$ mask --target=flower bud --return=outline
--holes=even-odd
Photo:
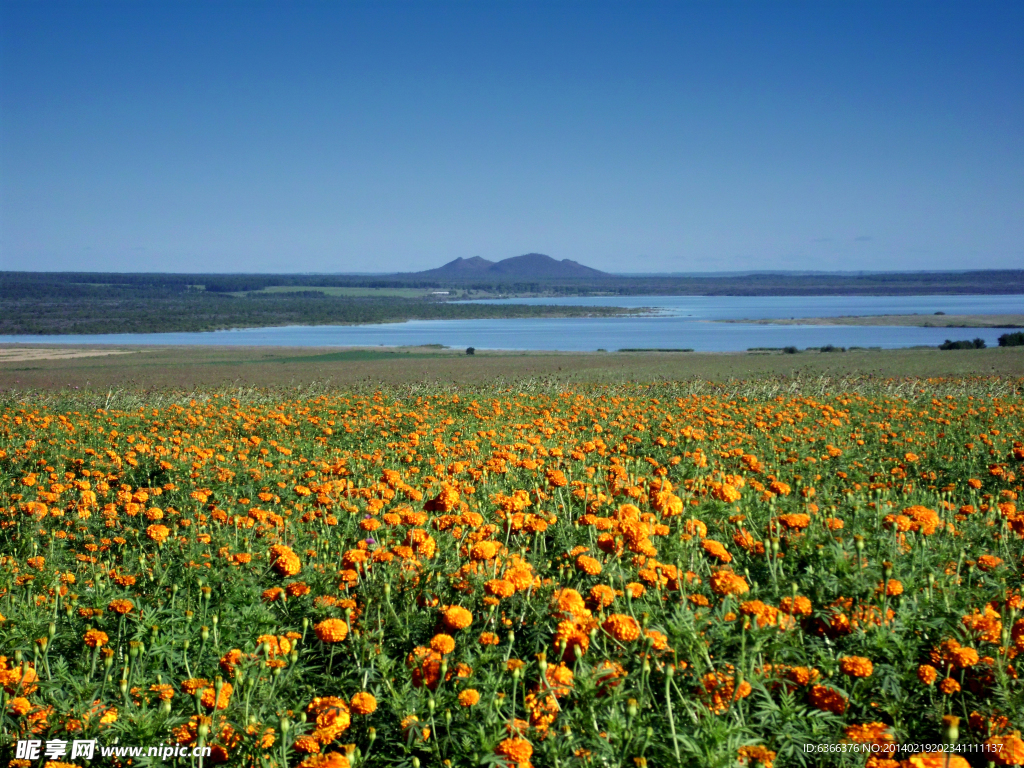
[[[954,744],[957,742],[959,735],[958,727],[960,718],[952,715],[945,715],[942,720],[943,724],[943,739],[946,744]]]

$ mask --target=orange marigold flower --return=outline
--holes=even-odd
[[[328,618],[314,626],[314,630],[317,636],[322,642],[332,643],[344,641],[348,633],[348,627],[345,621],[337,618]]]
[[[458,701],[461,706],[466,708],[474,706],[480,701],[480,695],[477,690],[470,688],[462,691],[458,696]]]
[[[279,587],[274,587],[263,591],[262,596],[262,600],[265,602],[274,602],[279,599],[280,595],[285,591]]]
[[[730,708],[735,701],[750,696],[753,687],[746,681],[742,681],[737,688],[735,677],[725,672],[710,672],[701,677],[701,691],[706,698],[706,705],[714,714],[723,714]],[[727,665],[726,669],[732,672],[732,667]]]
[[[352,696],[350,703],[350,708],[352,712],[358,715],[371,715],[377,708],[377,702],[374,696],[367,692],[358,692]]]
[[[298,764],[298,768],[351,768],[351,763],[347,757],[337,752],[331,752],[324,754],[314,754],[304,760]]]
[[[607,633],[619,641],[628,642],[635,640],[640,636],[640,627],[636,620],[630,616],[625,614],[612,614],[603,622],[602,627]]]
[[[17,697],[8,702],[8,709],[16,716],[23,716],[32,710],[32,704],[26,697]]]
[[[441,654],[449,654],[453,652],[455,648],[455,640],[450,635],[441,633],[434,636],[430,642],[430,648],[434,651]]]
[[[808,695],[811,704],[822,711],[827,711],[840,715],[845,712],[847,705],[847,699],[840,694],[837,690],[827,686],[816,684],[811,687]]]
[[[872,722],[864,724],[854,724],[846,727],[845,731],[845,735],[848,740],[857,743],[889,743],[895,740],[888,725],[880,722]]]
[[[289,597],[299,597],[310,593],[310,587],[304,582],[293,582],[286,587],[286,592]]]
[[[708,530],[705,523],[697,519],[689,519],[684,524],[684,532],[688,535],[699,538],[704,538],[707,534]]]
[[[152,684],[149,689],[151,692],[156,693],[161,701],[170,701],[174,695],[174,690],[172,686],[167,684]]]
[[[873,672],[873,666],[872,661],[864,657],[854,656],[840,658],[840,667],[843,674],[852,677],[869,677]]]
[[[90,648],[98,648],[108,643],[109,639],[107,634],[99,630],[91,629],[84,634],[83,642]]]
[[[706,553],[716,558],[721,562],[728,563],[732,561],[732,556],[726,549],[722,543],[716,540],[706,538],[701,542],[701,546]]]
[[[311,735],[321,744],[326,745],[333,741],[351,725],[351,719],[348,706],[344,700],[338,697],[329,696],[327,697],[317,697],[307,706],[307,714],[315,718],[315,728]]]
[[[596,585],[590,590],[589,597],[592,602],[599,608],[603,608],[612,604],[616,597],[616,593],[615,589],[607,585]]]
[[[989,750],[988,754],[990,759],[998,765],[1024,765],[1024,740],[1022,740],[1020,731],[1016,731],[1000,736],[994,736],[986,740]]]
[[[809,515],[800,513],[795,513],[791,514],[785,514],[778,517],[778,521],[786,528],[792,530],[800,530],[806,528],[810,525],[810,519]]]
[[[809,616],[812,612],[812,604],[809,598],[804,596],[790,597],[786,596],[780,600],[779,610],[787,614],[795,616]]]
[[[742,766],[748,766],[762,768],[773,768],[776,753],[761,745],[740,747],[737,754],[739,764]]]
[[[975,649],[968,647],[962,647],[953,652],[953,663],[959,669],[964,669],[973,666],[979,662],[979,655]]]
[[[109,611],[124,615],[129,613],[134,609],[134,605],[130,600],[124,599],[115,599],[109,603],[108,608]]]
[[[486,540],[475,543],[470,552],[470,556],[472,560],[481,561],[491,560],[496,556],[501,549],[501,543],[494,541]]]
[[[574,675],[571,669],[562,662],[557,665],[549,665],[545,672],[545,679],[552,692],[557,696],[567,695],[573,683]]]
[[[170,529],[161,524],[154,524],[147,527],[146,532],[147,537],[159,544],[163,543],[170,535]]]
[[[890,579],[885,582],[879,584],[875,591],[881,593],[883,590],[887,596],[893,597],[901,595],[904,591],[904,587],[901,581],[893,579]]]
[[[922,684],[930,686],[936,681],[938,673],[937,669],[933,666],[927,664],[918,666],[917,676]]]
[[[900,763],[901,768],[971,768],[969,763],[963,758],[950,752],[924,752],[913,755]]]
[[[442,618],[444,623],[449,629],[456,630],[461,630],[471,626],[473,619],[473,614],[467,609],[460,606],[447,606],[442,612]]]
[[[290,547],[283,545],[276,545],[270,548],[271,556],[274,558],[272,564],[273,569],[280,575],[286,577],[296,576],[301,571],[301,562],[297,555]]]
[[[939,685],[939,690],[945,695],[952,695],[960,691],[960,685],[956,680],[950,677],[946,677]]]
[[[506,758],[511,764],[526,768],[533,753],[533,748],[530,742],[525,739],[519,738],[510,738],[501,741],[495,749],[495,753]]]
[[[220,694],[216,696],[216,709],[222,710],[227,708],[233,691],[233,687],[231,683],[223,683],[221,687]],[[208,709],[214,709],[214,699],[216,692],[214,687],[204,689],[201,699],[202,705]]]
[[[486,582],[485,587],[486,591],[491,595],[500,598],[507,598],[515,595],[515,587],[511,582],[504,579],[493,579]]]
[[[725,570],[719,570],[712,574],[710,581],[712,590],[716,594],[722,596],[731,594],[736,595],[743,594],[749,591],[749,585],[743,577],[731,571]]]
[[[495,634],[491,632],[482,632],[478,641],[480,645],[498,645],[500,641],[499,637]]]
[[[598,576],[602,571],[602,567],[599,561],[592,557],[585,555],[580,555],[576,561],[576,567],[591,576]]]
[[[585,615],[589,614],[582,596],[577,590],[569,588],[565,588],[556,591],[553,597],[561,613],[571,616]]]

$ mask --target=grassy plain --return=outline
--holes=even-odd
[[[436,289],[420,288],[404,288],[400,287],[380,288],[364,286],[308,286],[296,285],[294,286],[272,286],[251,293],[256,294],[283,293],[299,293],[307,291],[315,291],[330,296],[359,297],[398,297],[410,299],[429,298],[433,297]],[[231,295],[245,296],[247,292],[238,292]]]
[[[766,325],[806,325],[930,327],[969,328],[1024,328],[1024,314],[923,315],[919,314],[899,314],[893,315],[850,316],[811,318],[790,318],[721,320],[716,322],[721,322]]]
[[[464,351],[423,347],[408,348],[160,347],[118,347],[105,350],[130,353],[96,357],[4,361],[0,352],[0,389],[125,388],[186,388],[212,386],[302,386],[317,382],[342,387],[364,384],[401,385],[420,383],[475,385],[498,381],[537,379],[570,384],[585,382],[608,383],[684,380],[723,381],[764,377],[806,378],[866,378],[974,376],[1024,376],[1024,348],[947,351],[928,349],[868,350],[839,353],[806,352],[791,354],[637,352],[613,353],[478,352],[470,357]],[[54,355],[63,354],[72,347],[5,345],[0,350],[54,350]]]

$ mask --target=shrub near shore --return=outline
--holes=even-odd
[[[418,765],[595,766],[942,765],[944,758],[889,751],[898,742],[941,743],[959,717],[958,739],[980,750],[970,760],[1024,763],[1024,690],[1015,659],[1024,649],[1021,584],[1024,516],[1019,509],[1022,399],[1015,395],[865,395],[791,396],[673,395],[668,386],[535,391],[509,390],[352,394],[245,402],[214,394],[178,404],[105,410],[67,400],[62,408],[11,404],[0,414],[0,647],[4,740],[97,738],[101,744],[207,744],[216,763],[270,766]],[[843,743],[875,751],[808,754],[803,745]]]

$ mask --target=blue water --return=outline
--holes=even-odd
[[[986,296],[960,295],[887,297],[871,296],[766,297],[646,296],[492,300],[485,303],[510,303],[639,307],[657,308],[658,314],[632,317],[421,321],[353,326],[294,326],[191,333],[25,336],[0,336],[0,343],[155,345],[306,346],[396,346],[438,344],[456,348],[586,351],[628,348],[690,348],[700,351],[741,351],[754,347],[818,347],[826,345],[892,348],[940,344],[946,339],[982,338],[992,347],[1005,329],[825,326],[780,326],[710,322],[723,319],[789,318],[887,314],[991,314],[1024,313],[1024,295]]]

